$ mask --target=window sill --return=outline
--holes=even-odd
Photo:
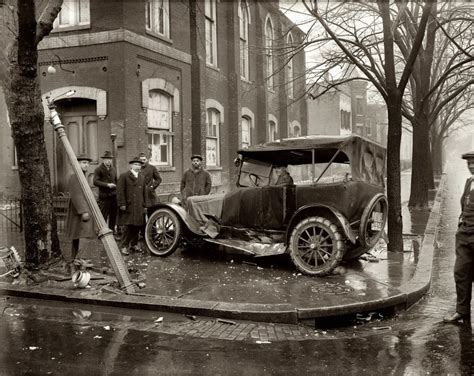
[[[164,166],[154,165],[158,170],[160,172],[172,172],[176,171],[176,167],[170,166]]]
[[[210,64],[206,62],[206,67],[216,71],[219,72],[220,72],[220,70],[217,66]]]
[[[11,170],[16,171],[18,170],[18,166],[11,166]]]
[[[224,169],[220,166],[206,166],[206,170],[209,171],[221,171]]]
[[[251,81],[245,78],[241,77],[239,78],[241,78],[241,82],[242,82],[246,84],[251,85],[252,83]]]
[[[51,32],[51,34],[56,33],[71,31],[82,30],[90,29],[90,24],[86,25],[76,25],[64,27],[60,27],[54,28]]]
[[[150,30],[146,30],[146,34],[147,34],[154,37],[155,38],[159,39],[169,44],[173,44],[173,40],[167,36],[161,35]]]

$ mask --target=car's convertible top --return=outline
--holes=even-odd
[[[354,179],[383,185],[383,180],[385,169],[385,156],[386,152],[385,147],[369,139],[357,135],[335,136],[329,136],[314,135],[301,137],[284,139],[273,142],[251,146],[237,151],[244,159],[251,159],[264,162],[271,164],[288,164],[297,165],[317,163],[327,163],[331,162],[340,163],[350,163],[352,166],[352,175]]]

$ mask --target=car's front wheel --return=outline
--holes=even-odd
[[[334,270],[341,260],[345,251],[345,244],[339,231],[337,226],[329,220],[318,216],[308,217],[298,223],[292,231],[289,244],[290,256],[297,269],[306,274],[314,276],[324,276],[329,274]]]
[[[179,218],[174,212],[166,208],[160,208],[153,213],[148,220],[145,232],[145,239],[147,246],[152,254],[163,257],[170,255],[178,248],[182,232],[182,226]]]

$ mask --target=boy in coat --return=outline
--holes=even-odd
[[[97,229],[92,218],[90,210],[80,185],[78,177],[74,174],[70,176],[68,183],[68,189],[70,197],[67,219],[66,220],[66,237],[72,239],[72,256],[73,260],[76,258],[79,250],[79,238],[97,238]],[[92,160],[87,155],[80,155],[77,158],[83,173],[86,174],[88,170],[89,164]]]
[[[124,227],[121,244],[121,253],[128,256],[130,250],[135,251],[142,251],[138,245],[138,236],[140,228],[145,225],[145,221],[144,212],[145,212],[144,201],[145,192],[144,177],[140,172],[143,162],[137,157],[129,162],[130,169],[120,175],[117,185],[117,202],[119,209],[118,220],[117,224]]]

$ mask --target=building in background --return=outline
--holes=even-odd
[[[39,72],[46,115],[46,95],[54,99],[74,150],[77,154],[86,153],[94,160],[89,169],[94,170],[104,150],[112,150],[116,155],[118,171],[123,171],[132,157],[143,151],[151,150],[151,163],[157,166],[163,178],[158,194],[163,198],[179,190],[179,182],[184,171],[189,167],[191,154],[202,153],[206,168],[211,174],[215,191],[225,190],[231,182],[236,150],[253,144],[306,133],[307,113],[304,97],[305,83],[305,58],[303,50],[293,56],[294,48],[302,42],[304,35],[278,8],[278,1],[259,2],[254,0],[229,2],[210,0],[195,1],[147,0],[105,2],[100,0],[65,0],[52,33],[39,44]],[[72,171],[53,129],[45,118],[45,136],[55,192],[65,192],[67,177]],[[9,173],[8,191],[12,194],[19,194],[19,185],[14,168],[14,153],[0,167]],[[2,136],[8,126],[5,119],[0,118]],[[12,145],[11,138],[2,137],[1,143]],[[70,90],[76,90],[72,96],[64,96]]]

